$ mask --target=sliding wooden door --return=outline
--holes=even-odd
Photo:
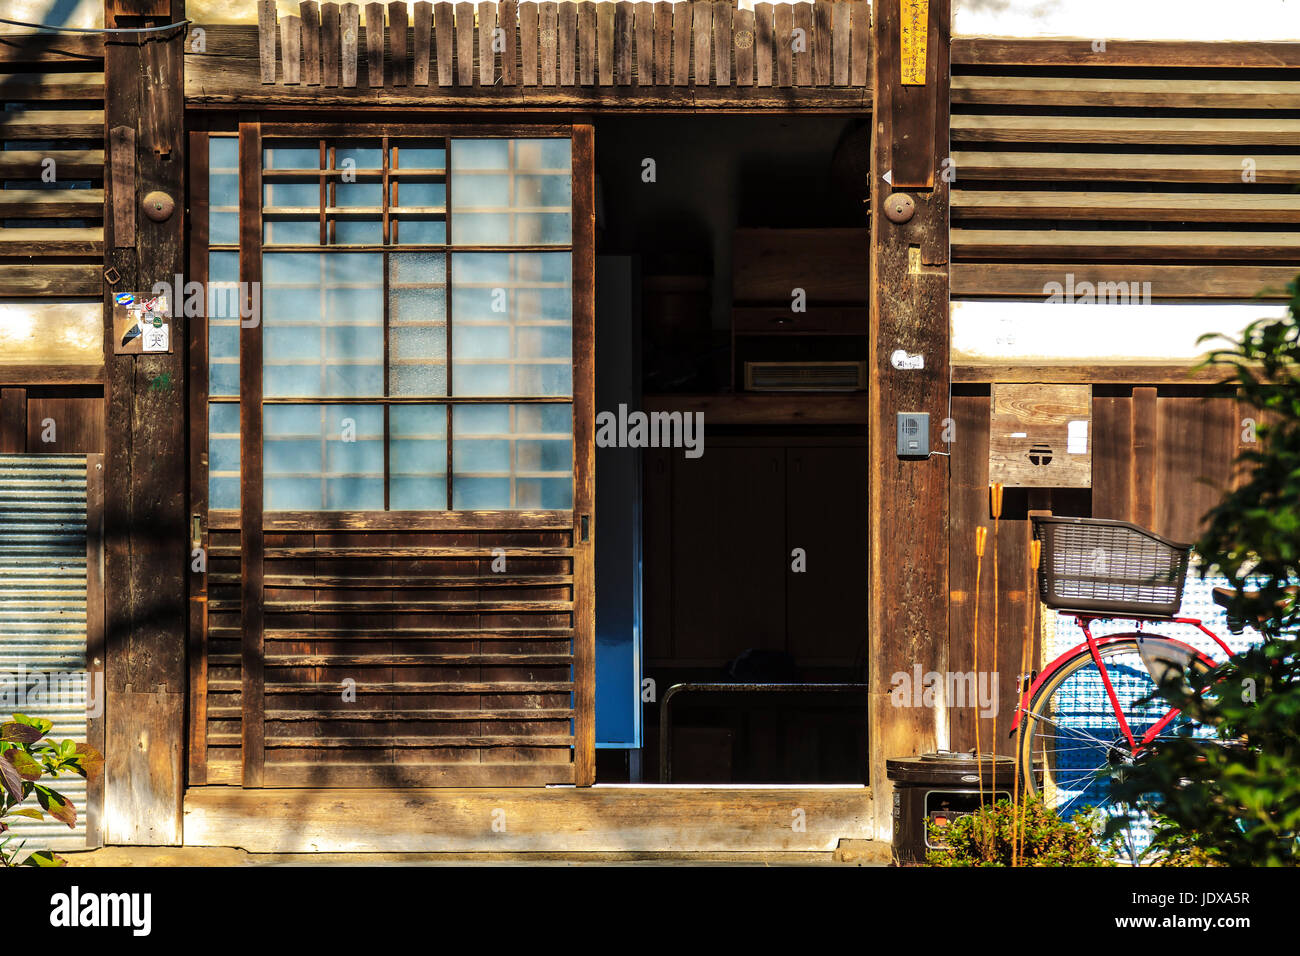
[[[418,125],[292,124],[242,117],[235,128],[195,133],[190,145],[205,167],[194,171],[192,270],[203,272],[207,321],[192,323],[194,460],[196,543],[206,544],[207,574],[196,587],[192,780],[274,787],[500,786],[594,781],[592,443],[594,258],[591,127],[448,128]]]

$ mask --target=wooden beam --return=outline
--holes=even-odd
[[[529,852],[579,851],[756,850],[833,850],[841,839],[869,839],[871,835],[872,792],[862,787],[757,789],[692,787],[650,787],[429,789],[349,791],[308,789],[256,791],[214,786],[188,790],[185,816],[187,846],[227,846],[235,833],[244,849],[259,852],[388,852],[506,850]],[[507,827],[492,829],[496,810],[504,811]],[[796,810],[803,810],[804,829],[790,826]]]
[[[1002,143],[1017,142],[1134,144],[1143,145],[1300,145],[1300,119],[1209,117],[1011,115],[955,114],[950,118],[953,142],[969,143],[988,142]]]
[[[1107,40],[1104,50],[1095,50],[1093,39],[956,38],[952,44],[952,63],[965,66],[1125,67],[1230,68],[1300,68],[1300,42],[1253,42]]]
[[[1260,259],[1281,260],[1300,264],[1300,235],[1288,232],[1176,231],[1118,230],[1038,230],[953,228],[951,234],[954,257],[1008,259],[1039,258],[1135,261],[1174,259],[1207,259],[1252,262]]]
[[[1214,183],[1241,185],[1246,168],[1242,156],[1217,154],[1115,153],[1011,152],[976,150],[956,150],[951,154],[960,180],[1104,181]],[[1300,156],[1250,156],[1255,182],[1266,184],[1289,184],[1300,181]]]
[[[990,219],[1082,219],[1193,222],[1259,222],[1300,223],[1300,194],[1268,193],[1246,195],[1235,193],[1193,193],[1055,191],[1002,191],[967,189],[953,189],[951,199],[954,218]]]
[[[183,343],[176,341],[170,353],[115,355],[111,298],[105,289],[106,440],[104,502],[105,560],[105,637],[108,705],[105,717],[106,782],[103,827],[105,843],[158,845],[180,843],[185,711],[188,543],[186,513],[187,442],[185,436],[187,380]],[[148,43],[112,42],[105,44],[106,126],[135,129],[135,244],[119,246],[112,214],[117,184],[107,181],[104,214],[105,263],[122,276],[114,290],[140,292],[184,272],[183,238],[185,233],[183,70],[185,35],[180,32],[158,36]],[[140,214],[140,196],[158,189],[177,200],[174,214],[159,223]],[[177,1],[172,16],[183,18],[183,6]],[[173,334],[183,326],[179,317],[173,319]]]
[[[1225,379],[1223,370],[1175,364],[1158,365],[1142,364],[1100,366],[1096,365],[1026,363],[993,365],[953,365],[953,383],[966,383],[1120,384],[1125,385],[1194,384],[1200,385],[1220,383]]]
[[[873,209],[868,272],[870,279],[870,326],[868,373],[870,538],[869,681],[869,780],[876,796],[875,835],[887,840],[891,832],[890,801],[884,761],[946,746],[946,719],[934,708],[895,707],[890,701],[892,675],[920,666],[924,672],[948,670],[948,458],[905,460],[896,456],[896,416],[900,412],[929,412],[931,449],[944,450],[939,438],[949,409],[948,186],[936,173],[940,157],[947,156],[948,52],[949,0],[930,0],[926,86],[901,86],[899,4],[879,4],[875,11],[874,143],[870,176]],[[915,213],[908,222],[894,223],[878,212],[897,188],[884,181],[886,171],[906,170],[904,182],[931,183],[931,188],[905,190],[915,201]],[[898,370],[890,360],[898,349],[923,358],[925,368]]]
[[[1076,302],[1083,293],[1080,283],[1092,283],[1087,294],[1101,301],[1143,302],[1147,299],[1221,298],[1250,299],[1257,296],[1270,299],[1287,299],[1286,285],[1295,280],[1300,267],[1235,265],[1192,266],[1121,263],[1099,265],[1086,263],[1052,264],[953,262],[950,269],[951,293],[953,297],[1018,296],[1045,299],[1049,283],[1067,284],[1067,276],[1071,276]]]

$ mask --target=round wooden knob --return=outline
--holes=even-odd
[[[160,191],[152,191],[143,198],[143,209],[146,216],[153,221],[158,222],[166,221],[173,213],[175,206],[175,202],[167,193]]]
[[[910,220],[915,212],[915,202],[909,195],[902,193],[893,193],[886,200],[884,204],[884,213],[891,222],[898,223],[904,223]]]

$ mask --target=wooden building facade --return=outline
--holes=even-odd
[[[0,454],[102,457],[102,516],[88,522],[87,636],[89,666],[104,673],[106,785],[91,795],[92,843],[238,846],[260,851],[834,851],[841,841],[889,839],[888,757],[975,746],[971,709],[893,706],[892,674],[971,670],[974,651],[1011,660],[1029,623],[1028,510],[1126,519],[1190,540],[1246,437],[1240,409],[1197,364],[1196,338],[1275,310],[1300,264],[1300,43],[954,37],[953,0],[750,2],[253,3],[238,10],[194,0],[108,0],[95,26],[142,32],[0,34],[0,177]],[[597,733],[599,601],[598,505],[633,529],[637,636],[622,708],[657,707],[671,684],[777,675],[852,688],[845,699],[788,719],[702,719],[673,737],[684,776],[665,787],[642,782],[663,745],[650,719],[620,751]],[[676,446],[647,448],[630,478],[601,478],[597,416],[616,410],[600,377],[604,359],[634,367],[641,410],[704,420],[708,446],[698,466]],[[1008,485],[997,574],[978,579],[1004,612],[974,635],[974,529],[991,525],[987,486]],[[899,457],[897,413],[929,413],[929,456]],[[1001,669],[1003,712],[1010,714],[1017,675]],[[628,351],[615,359],[611,324],[627,323]],[[787,376],[840,376],[828,391]]]

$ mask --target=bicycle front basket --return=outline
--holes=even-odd
[[[1041,601],[1051,609],[1099,614],[1170,617],[1180,608],[1191,546],[1170,541],[1134,524],[1115,520],[1033,516],[1033,534],[1042,543],[1037,583]]]

